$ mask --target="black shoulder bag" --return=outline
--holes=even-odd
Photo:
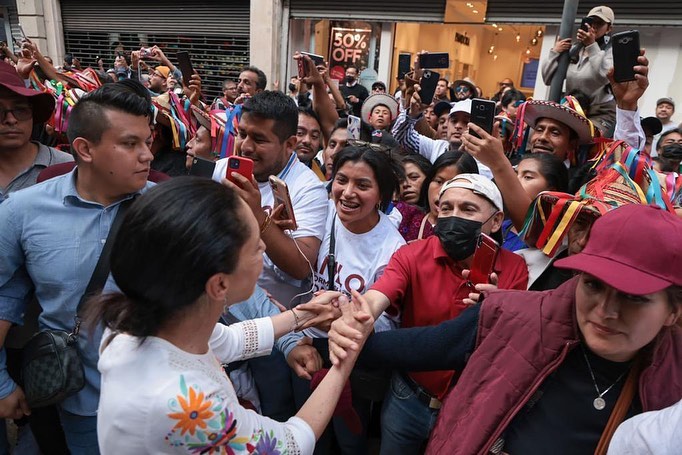
[[[351,390],[354,395],[367,400],[378,402],[383,400],[390,381],[390,371],[382,369],[360,367],[356,365],[353,369],[350,376]],[[335,226],[336,216],[335,214],[332,223],[328,256],[327,272],[328,274],[328,290],[335,290],[334,284],[336,268],[335,249]],[[317,338],[313,340],[313,344],[316,348],[324,360],[326,364],[332,364],[329,360],[328,338]]]
[[[121,203],[98,261],[86,289],[77,306],[74,327],[70,333],[62,330],[43,330],[34,335],[27,343],[23,349],[22,355],[21,380],[28,405],[32,408],[44,407],[59,403],[82,389],[85,385],[84,370],[78,351],[78,338],[81,322],[80,312],[85,301],[93,294],[101,290],[109,274],[110,266],[109,260],[115,237],[125,214],[133,199],[129,199]]]

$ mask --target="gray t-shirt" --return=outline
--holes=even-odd
[[[33,164],[15,177],[5,188],[0,187],[0,203],[6,198],[9,193],[29,187],[35,184],[38,176],[42,170],[49,166],[61,163],[74,161],[72,155],[44,145],[35,141],[31,141],[39,147],[39,149]]]

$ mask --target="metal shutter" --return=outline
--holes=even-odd
[[[667,25],[682,26],[682,1],[676,0],[612,0],[608,2],[601,0],[580,1],[578,12],[578,18],[585,16],[591,8],[606,4],[614,10],[616,26],[629,25],[635,26],[652,25]],[[564,0],[488,0],[486,18],[487,23],[522,23],[545,24],[560,24]]]
[[[401,21],[416,22],[444,22],[446,0],[390,0],[290,0],[290,17],[297,19],[309,18],[313,19],[360,20],[369,20],[387,22],[397,22]]]
[[[61,0],[61,7],[66,51],[74,54],[86,65],[96,67],[96,56],[104,57],[106,69],[112,67],[114,58],[114,43],[121,41],[126,51],[139,49],[141,43],[152,45],[156,43],[173,63],[176,51],[189,51],[194,67],[201,74],[205,94],[209,101],[220,94],[222,81],[228,78],[237,79],[240,68],[249,63],[250,0],[203,0],[199,2],[189,2],[185,0],[142,1],[136,0],[118,0],[114,1],[92,0],[86,2],[79,0]]]

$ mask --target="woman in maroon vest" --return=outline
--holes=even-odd
[[[434,327],[406,329],[377,334],[369,340],[361,359],[372,364],[413,371],[450,369],[463,372],[445,400],[426,452],[432,454],[544,453],[565,454],[603,453],[618,422],[645,411],[659,410],[682,399],[682,330],[679,325],[682,303],[682,221],[669,213],[652,206],[628,205],[605,214],[594,223],[584,251],[557,262],[556,266],[578,271],[578,275],[555,290],[543,292],[496,291],[457,318]],[[343,358],[354,334],[352,317],[335,322],[329,334],[333,354]]]

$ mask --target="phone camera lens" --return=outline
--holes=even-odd
[[[234,169],[238,169],[239,167],[239,161],[237,160],[230,160],[230,168]]]

